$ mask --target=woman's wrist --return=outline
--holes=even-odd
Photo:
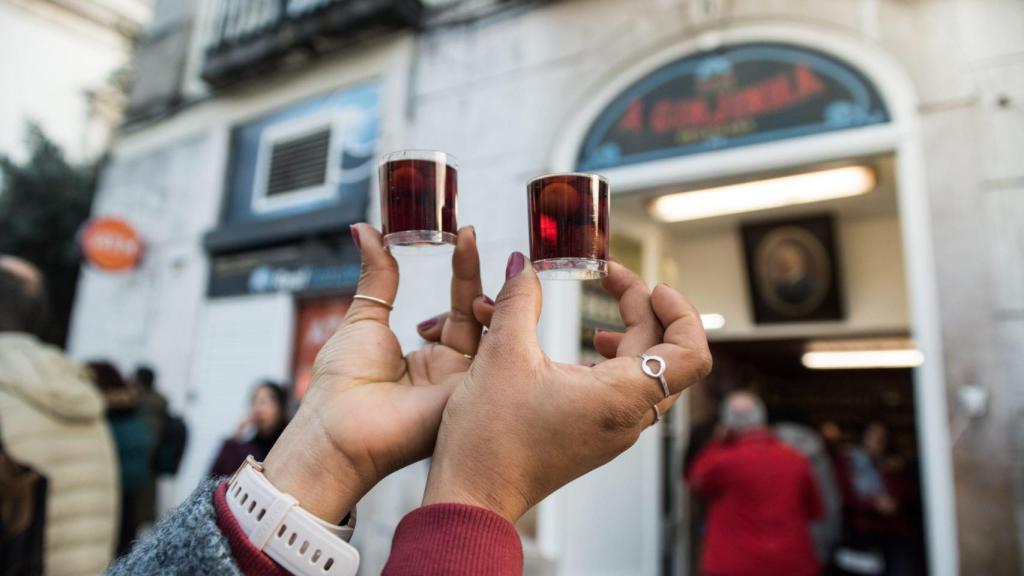
[[[268,455],[263,465],[266,478],[279,490],[296,498],[302,508],[328,523],[337,524],[352,510],[358,501],[372,486],[365,486],[351,463],[333,447],[321,428],[300,414],[289,424]]]
[[[514,524],[530,508],[526,498],[507,488],[509,484],[492,478],[486,481],[471,473],[463,474],[467,469],[455,466],[449,467],[441,460],[436,459],[432,462],[422,502],[423,506],[446,503],[461,504],[482,508],[495,513]],[[475,479],[477,481],[464,481],[466,477]]]

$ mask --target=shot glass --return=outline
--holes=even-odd
[[[390,153],[381,158],[379,165],[382,229],[385,246],[421,246],[455,244],[457,229],[457,164],[455,158],[443,152],[420,150],[403,150]]]
[[[533,178],[527,185],[529,210],[531,259],[535,269],[542,278],[582,280],[601,278],[607,276],[607,258],[609,225],[608,182],[601,176],[584,173],[562,173]]]

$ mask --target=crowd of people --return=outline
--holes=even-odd
[[[141,364],[128,378],[111,361],[95,360],[79,365],[39,338],[47,317],[44,279],[32,265],[12,257],[0,257],[0,495],[0,564],[2,576],[26,574],[97,574],[114,558],[127,553],[138,536],[158,519],[158,478],[177,474],[187,442],[187,429],[182,419],[170,413],[167,399],[157,390],[155,369]],[[217,453],[210,471],[211,478],[232,474],[249,454],[263,461],[289,421],[286,387],[268,380],[254,387],[249,412]]]
[[[169,414],[166,399],[155,389],[156,371],[140,365],[128,379],[111,362],[99,360],[80,365],[38,337],[46,325],[47,309],[44,278],[31,264],[12,257],[0,257],[0,493],[2,497],[0,563],[4,574],[53,574],[94,574],[102,572],[114,555],[126,552],[141,528],[156,521],[156,483],[160,473],[175,473],[184,449],[185,435],[181,421]]]
[[[766,407],[756,395],[744,391],[731,393],[723,402],[717,421],[695,426],[687,453],[684,477],[703,505],[698,529],[702,534],[701,569],[705,574],[722,576],[745,574],[808,576],[823,574],[844,574],[906,576],[922,573],[913,553],[912,513],[916,497],[907,464],[890,450],[888,429],[882,422],[869,422],[855,441],[848,441],[837,423],[825,420],[816,431],[800,421],[778,420],[770,427]]]

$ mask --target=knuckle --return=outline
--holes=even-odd
[[[602,430],[611,432],[632,429],[635,425],[645,405],[645,400],[638,395],[626,396],[619,394],[615,400],[608,403],[599,413],[599,424]]]
[[[476,318],[470,313],[453,307],[451,311],[442,316],[446,316],[448,321],[455,323],[465,323],[476,324],[477,322]]]
[[[713,366],[713,358],[708,346],[705,344],[698,349],[696,355],[696,364],[698,379],[702,379],[706,377],[711,373]]]
[[[528,286],[522,285],[522,283],[516,283],[512,286],[507,285],[499,294],[496,301],[496,307],[506,303],[513,303],[519,301],[530,301],[533,297],[533,290]]]

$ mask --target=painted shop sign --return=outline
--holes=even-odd
[[[124,219],[113,217],[97,217],[90,220],[82,227],[79,239],[81,250],[87,262],[96,268],[111,272],[120,272],[129,271],[137,267],[141,259],[143,248],[142,238],[135,228]]]
[[[352,292],[357,284],[360,272],[360,263],[358,251],[346,236],[337,239],[314,241],[236,253],[214,256],[211,261],[208,295],[213,298],[253,294],[282,293],[310,294]]]
[[[758,43],[737,45],[692,55],[664,66],[636,82],[618,96],[596,117],[585,138],[576,163],[580,170],[595,170],[889,122],[890,116],[877,90],[862,73],[841,61],[820,52],[783,44]]]

